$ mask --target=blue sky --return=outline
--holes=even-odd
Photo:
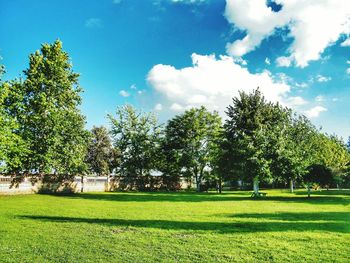
[[[347,0],[330,1],[322,0],[293,1],[281,0],[271,1],[255,0],[160,0],[42,1],[0,0],[0,54],[7,71],[5,79],[19,77],[28,64],[28,55],[38,49],[41,43],[52,42],[58,38],[63,42],[64,49],[70,54],[75,71],[81,74],[80,83],[84,89],[82,111],[87,117],[88,126],[107,124],[106,113],[113,113],[117,106],[129,103],[145,110],[155,110],[162,122],[187,108],[204,104],[211,110],[218,110],[224,117],[224,109],[239,90],[249,91],[259,86],[268,100],[278,101],[300,113],[306,114],[318,126],[322,126],[324,131],[346,137],[350,136],[350,63],[350,42],[348,38],[350,31],[350,6]]]

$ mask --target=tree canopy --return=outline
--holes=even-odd
[[[186,111],[182,114],[176,116],[169,121],[165,129],[165,147],[172,150],[166,153],[170,155],[171,160],[185,176],[194,176],[196,183],[197,191],[200,191],[200,186],[204,175],[205,169],[213,169],[215,155],[219,146],[219,141],[221,133],[221,119],[217,112],[212,113],[207,111],[205,107],[195,108]]]
[[[81,103],[80,94],[82,90],[79,85],[78,80],[79,74],[73,72],[69,56],[62,48],[62,43],[58,40],[51,44],[43,44],[39,50],[29,56],[29,66],[24,72],[24,81],[15,81],[5,84],[9,95],[5,100],[5,108],[10,117],[16,119],[17,127],[11,130],[24,141],[28,147],[28,153],[21,158],[21,167],[9,167],[10,170],[19,170],[24,174],[40,174],[49,173],[74,174],[83,172],[86,166],[84,162],[86,147],[87,133],[84,128],[85,120],[78,107]]]

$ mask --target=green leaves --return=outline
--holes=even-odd
[[[5,110],[17,123],[17,127],[11,130],[25,143],[28,149],[27,153],[21,157],[21,166],[17,167],[8,165],[7,172],[19,170],[23,173],[62,173],[71,174],[80,173],[85,170],[84,160],[86,151],[87,133],[84,129],[85,119],[78,108],[81,102],[80,94],[81,90],[78,85],[78,74],[73,72],[68,54],[62,50],[62,44],[59,40],[51,44],[45,44],[37,51],[29,56],[29,68],[24,71],[25,77],[24,81],[14,81],[7,83],[7,87],[9,96],[3,101]]]
[[[94,126],[91,131],[90,136],[87,153],[86,161],[89,167],[89,171],[98,175],[107,175],[113,171],[114,169],[119,167],[119,154],[112,146],[111,140],[108,133],[107,129],[104,127],[96,127]]]
[[[149,175],[152,170],[156,168],[157,158],[157,153],[159,145],[159,140],[161,133],[161,128],[157,123],[156,117],[151,113],[145,113],[137,111],[130,104],[123,107],[117,108],[116,116],[109,115],[108,117],[111,122],[114,147],[120,152],[120,166],[117,173],[123,176],[130,177],[134,177],[146,175]]]
[[[221,123],[221,119],[216,112],[212,113],[206,110],[204,106],[197,109],[194,108],[186,111],[183,114],[175,116],[173,119],[169,120],[165,130],[165,139],[162,146],[166,149],[171,149],[171,151],[166,151],[167,158],[173,161],[172,165],[175,171],[181,172],[182,174],[194,176],[197,184],[197,190],[199,190],[199,186],[203,178],[205,168],[213,170],[217,155],[222,128]]]
[[[276,112],[283,112],[279,105],[275,105],[271,103],[267,103],[258,88],[250,94],[240,93],[240,98],[233,98],[233,104],[228,107],[227,112],[228,118],[225,123],[225,136],[228,142],[226,145],[230,163],[232,166],[231,170],[241,169],[243,171],[237,173],[245,179],[251,181],[255,178],[260,181],[271,177],[270,166],[271,162],[270,151],[270,147],[277,136],[276,131],[273,126],[278,124],[279,120],[276,116]]]

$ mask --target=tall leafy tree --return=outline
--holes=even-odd
[[[73,72],[69,56],[62,48],[62,43],[58,40],[51,44],[43,44],[39,50],[29,56],[29,67],[24,72],[25,77],[23,82],[19,83],[13,83],[10,88],[10,92],[16,95],[10,97],[7,103],[10,114],[18,120],[19,127],[16,132],[28,145],[30,152],[23,161],[24,165],[24,169],[26,173],[44,174],[54,172],[60,174],[73,174],[81,172],[85,169],[84,159],[86,154],[87,133],[84,129],[85,119],[78,108],[81,103],[81,99],[80,94],[82,90],[79,85],[78,80],[79,74]]]
[[[219,141],[222,127],[221,120],[217,112],[212,113],[207,111],[205,107],[195,109],[195,108],[186,111],[182,114],[176,116],[168,122],[165,129],[166,145],[171,162],[175,163],[173,166],[184,175],[194,177],[196,183],[197,191],[200,191],[200,187],[206,170],[212,170],[214,166],[214,162],[219,145]]]
[[[276,142],[274,147],[270,148],[275,150],[272,161],[272,168],[274,173],[274,177],[290,183],[290,191],[294,193],[294,185],[296,181],[302,181],[303,176],[308,172],[308,167],[313,163],[315,154],[314,143],[313,145],[314,139],[317,134],[317,130],[315,128],[307,118],[303,116],[294,116],[293,119],[290,113],[289,116],[283,123],[283,127],[281,135]]]
[[[228,107],[226,112],[228,117],[225,123],[225,135],[227,142],[228,161],[234,168],[242,179],[253,182],[254,194],[259,195],[259,182],[272,179],[271,166],[272,158],[271,149],[272,145],[277,141],[280,131],[278,127],[280,120],[276,112],[283,112],[278,104],[268,103],[262,95],[258,88],[249,94],[241,92],[239,97],[233,98],[233,103]]]
[[[117,164],[118,160],[118,151],[114,148],[113,148],[111,140],[108,132],[106,128],[102,126],[100,127],[96,127],[94,126],[91,131],[86,160],[90,171],[98,175],[107,175],[112,172]]]
[[[162,131],[161,126],[158,125],[157,120],[154,114],[140,112],[130,105],[127,105],[116,109],[116,116],[109,115],[112,127],[111,133],[113,137],[114,147],[120,151],[120,165],[117,172],[131,183],[135,183],[138,179],[142,180],[143,177],[148,177],[152,170],[156,169],[157,165],[157,154],[160,142],[159,141],[160,135]]]

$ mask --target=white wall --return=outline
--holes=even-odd
[[[24,181],[19,184],[18,187],[11,187],[11,177],[5,176],[0,176],[0,194],[31,194],[37,192],[38,187],[40,184],[40,182],[34,185],[30,182],[28,178],[25,178]],[[83,180],[83,184],[82,184],[80,176],[76,176],[74,179],[75,192],[81,192],[83,186],[83,192],[102,192],[107,190],[108,181],[108,177],[84,177]]]

